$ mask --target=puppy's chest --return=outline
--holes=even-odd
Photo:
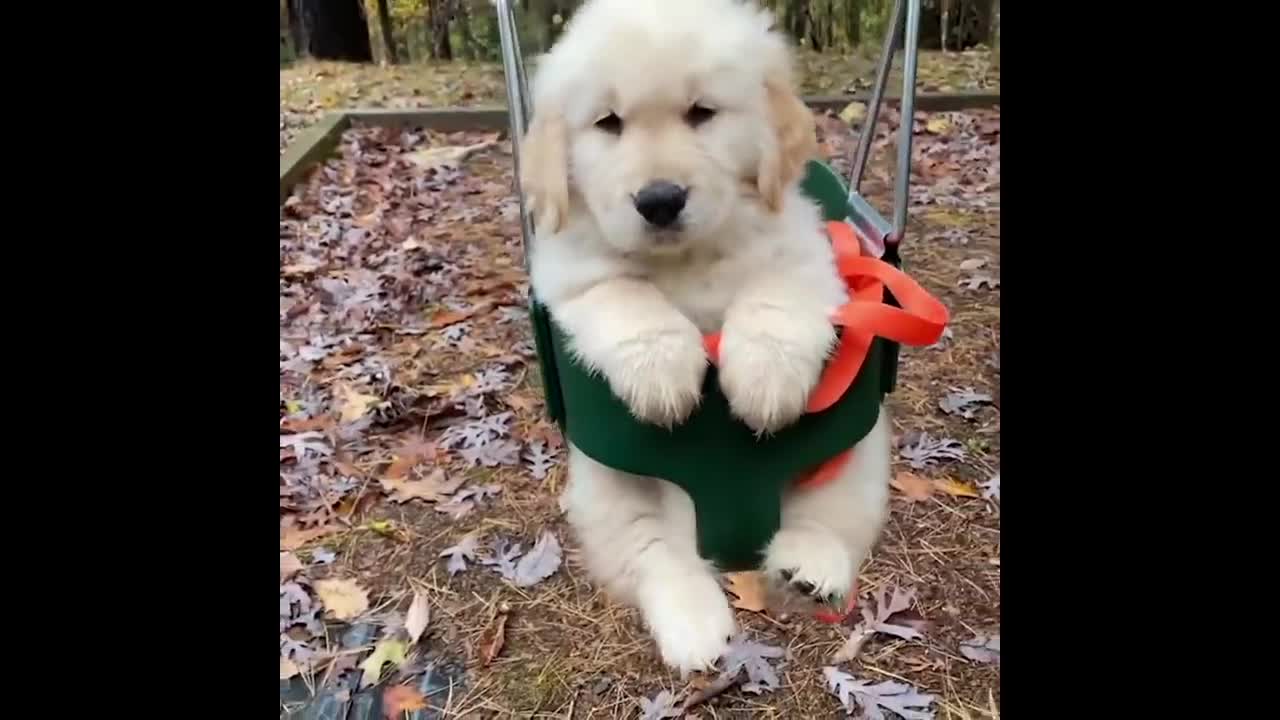
[[[739,264],[728,261],[717,261],[662,268],[652,274],[650,279],[669,301],[704,333],[716,332],[721,328],[725,313],[745,279],[743,271]]]

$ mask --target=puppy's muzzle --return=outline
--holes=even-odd
[[[633,196],[634,205],[638,213],[651,225],[658,228],[668,228],[675,224],[686,203],[689,190],[670,182],[660,180],[649,183]]]

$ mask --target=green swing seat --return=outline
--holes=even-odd
[[[853,446],[867,434],[876,422],[883,395],[893,389],[898,345],[877,336],[853,384],[835,404],[821,412],[804,414],[796,423],[765,439],[757,439],[751,430],[731,414],[713,365],[706,374],[701,405],[686,422],[670,430],[636,420],[602,377],[588,372],[571,356],[566,339],[543,306],[532,297],[531,316],[549,414],[569,441],[599,463],[628,473],[663,478],[683,488],[694,501],[699,553],[726,572],[758,568],[765,548],[780,526],[784,490],[798,477]],[[840,177],[826,164],[812,160],[802,182],[802,190],[820,206],[827,221],[845,221],[850,215],[848,191]]]

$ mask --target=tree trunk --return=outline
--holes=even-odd
[[[482,59],[483,50],[479,41],[475,36],[472,29],[472,23],[466,0],[456,0],[455,17],[462,42],[463,58],[474,60]]]
[[[295,56],[300,57],[305,54],[306,43],[303,28],[301,21],[301,13],[295,5],[299,0],[286,0],[284,4],[286,11],[289,36],[292,44],[292,48]]]
[[[803,42],[804,38],[804,19],[803,12],[800,6],[801,2],[805,2],[808,0],[785,0],[784,11],[784,25],[787,31],[797,44]]]
[[[836,5],[835,0],[827,0],[827,12],[823,14],[823,27],[827,32],[827,45],[828,49],[836,45]]]
[[[452,0],[431,0],[429,7],[429,21],[431,29],[431,57],[436,60],[453,61],[453,53],[449,31],[452,12]]]
[[[393,36],[393,29],[387,0],[377,0],[377,6],[386,62],[390,64],[398,64],[397,50]]]
[[[296,0],[300,12],[306,51],[313,58],[327,60],[340,60],[354,62],[372,62],[373,58],[367,23],[360,0]]]
[[[991,9],[991,19],[990,32],[991,38],[990,43],[993,48],[999,48],[1000,26],[1000,0],[992,0]]]
[[[526,15],[534,30],[534,44],[537,52],[547,52],[558,39],[574,3],[560,0],[530,0],[526,5]],[[555,22],[558,14],[560,18],[560,23]]]
[[[941,0],[941,49],[944,53],[948,48],[948,26],[950,18],[949,15],[950,4],[949,0]]]
[[[822,42],[821,31],[816,22],[809,2],[805,2],[803,13],[803,19],[807,28],[811,49],[816,52],[822,52],[824,47]]]
[[[845,0],[846,10],[846,38],[852,48],[856,49],[861,43],[861,26],[862,0]]]

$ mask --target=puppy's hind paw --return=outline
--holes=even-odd
[[[853,558],[841,542],[829,533],[806,529],[784,528],[778,532],[766,552],[765,574],[774,585],[786,587],[812,601],[835,608],[843,607],[856,578],[856,569]]]
[[[726,597],[716,582],[710,577],[687,577],[664,590],[657,590],[642,609],[664,663],[686,677],[691,671],[710,670],[727,649],[729,641],[736,632],[736,625]]]

